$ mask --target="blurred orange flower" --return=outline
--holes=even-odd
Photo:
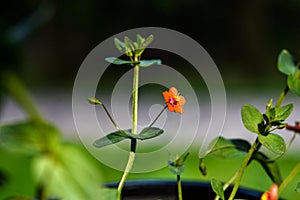
[[[182,114],[184,111],[183,106],[186,102],[185,98],[184,97],[179,95],[178,91],[175,87],[171,87],[168,91],[163,92],[163,96],[168,107],[168,110],[172,112],[176,112]]]
[[[270,187],[270,191],[265,191],[261,197],[261,200],[277,200],[278,198],[278,188],[277,184],[272,184]]]

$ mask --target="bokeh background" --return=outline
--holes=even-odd
[[[279,51],[283,48],[288,48],[297,58],[299,54],[299,46],[297,42],[300,36],[299,15],[300,3],[295,0],[237,1],[233,0],[225,1],[215,0],[211,1],[201,0],[193,0],[181,1],[177,0],[131,1],[101,1],[93,0],[83,1],[79,0],[71,1],[64,0],[60,1],[14,0],[1,3],[1,16],[0,20],[1,40],[1,62],[7,61],[9,65],[17,70],[31,87],[45,88],[43,87],[68,88],[72,87],[76,73],[86,55],[99,43],[112,35],[132,28],[148,26],[155,26],[173,29],[181,32],[191,37],[200,43],[208,52],[217,64],[226,84],[231,86],[243,84],[254,85],[260,80],[269,79],[275,81],[281,76],[274,69]],[[34,29],[31,33],[25,36],[27,30],[31,25]],[[23,33],[25,38],[16,44],[17,37],[22,37]],[[30,22],[22,26],[31,16]],[[11,32],[20,36],[11,36]],[[11,47],[9,42],[14,43]]]

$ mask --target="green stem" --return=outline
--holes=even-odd
[[[131,142],[131,149],[128,160],[127,164],[122,177],[120,183],[119,183],[117,191],[118,191],[118,200],[121,200],[121,196],[123,187],[126,179],[132,168],[134,161],[135,157],[136,143],[136,139],[132,139]]]
[[[13,97],[13,98],[22,108],[28,114],[30,118],[41,121],[45,121],[44,117],[41,114],[36,106],[34,101],[26,89],[23,84],[15,75],[10,73],[7,73],[0,78],[3,78],[3,86],[5,90],[9,95]]]
[[[139,74],[139,65],[135,65],[134,69],[133,86],[133,91],[132,110],[132,132],[133,134],[137,134],[138,105],[138,94]],[[121,200],[121,195],[124,184],[126,179],[132,168],[134,162],[135,156],[136,147],[137,143],[136,139],[131,139],[131,149],[126,167],[118,187],[118,200]],[[138,61],[136,57],[134,60],[134,61]]]
[[[275,105],[276,108],[279,108],[284,100],[289,90],[289,88],[287,85],[286,88],[282,92],[279,97],[278,100]]]
[[[278,196],[280,196],[280,195],[285,188],[290,182],[300,171],[300,164],[299,162],[286,178],[281,184],[279,187],[278,192]]]
[[[132,132],[133,134],[137,134],[137,129],[138,107],[138,91],[139,73],[139,65],[135,65],[134,69],[133,86],[133,93],[132,110]]]
[[[180,175],[177,175],[177,180],[178,194],[178,199],[180,200],[184,199],[182,197],[182,188],[181,179]]]
[[[246,168],[248,164],[251,160],[253,153],[256,151],[259,144],[258,138],[257,137],[255,141],[249,150],[247,155],[240,169],[239,169],[235,184],[234,185],[233,189],[230,195],[229,200],[233,200],[238,189],[243,175]]]

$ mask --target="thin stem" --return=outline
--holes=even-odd
[[[182,188],[181,179],[180,175],[177,175],[177,180],[178,194],[178,199],[180,200],[184,199],[182,197]]]
[[[286,178],[281,184],[279,187],[278,192],[278,196],[280,196],[280,195],[285,188],[290,182],[300,171],[300,164],[299,162]]]
[[[112,117],[104,104],[101,104],[107,115],[114,126],[118,131],[122,131],[121,130],[117,124]]]
[[[259,143],[258,139],[257,137],[255,141],[249,150],[247,155],[240,169],[239,169],[235,184],[234,185],[233,189],[230,195],[229,200],[233,200],[238,189],[243,175],[246,168],[248,164],[251,160],[253,154],[256,150]]]
[[[278,100],[275,105],[276,108],[280,107],[286,96],[289,90],[289,88],[287,85],[286,88],[282,92],[279,97]]]
[[[149,128],[153,126],[158,119],[166,108],[167,108],[167,104],[160,112],[150,125],[148,126]]]
[[[133,87],[133,93],[132,110],[132,132],[133,134],[137,134],[137,127],[138,109],[138,92],[139,74],[139,65],[135,65],[134,70]]]

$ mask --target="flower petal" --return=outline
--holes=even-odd
[[[179,103],[181,106],[185,105],[186,101],[186,100],[183,96],[179,96],[180,100],[179,99]]]
[[[174,107],[175,112],[182,114],[184,111],[184,109],[180,106],[179,105]]]
[[[175,96],[178,94],[178,90],[174,87],[171,87],[169,90],[170,93]]]

